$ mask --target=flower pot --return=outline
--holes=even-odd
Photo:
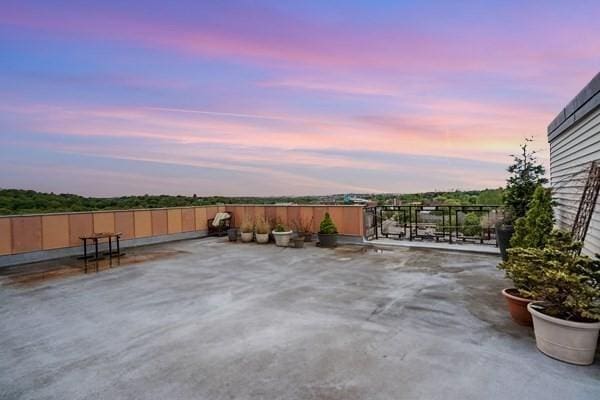
[[[508,257],[507,249],[510,248],[510,241],[514,233],[514,229],[512,225],[497,225],[495,229],[496,231],[496,238],[497,244],[501,254],[503,261],[507,261]]]
[[[233,242],[237,241],[238,230],[234,228],[230,229],[229,228],[227,232],[229,241]]]
[[[241,238],[242,242],[243,242],[247,243],[252,241],[253,239],[253,232],[242,232],[241,234]]]
[[[304,247],[305,239],[304,237],[298,237],[293,239],[294,247],[297,248],[302,248]]]
[[[272,233],[274,237],[277,246],[281,247],[285,247],[289,246],[289,243],[293,232],[291,231],[283,232],[279,232],[273,231]]]
[[[326,234],[318,233],[319,243],[320,247],[331,248],[336,247],[337,243],[337,234]]]
[[[313,234],[310,232],[304,232],[304,241],[307,242],[312,242],[312,240]]]
[[[543,307],[540,302],[532,302],[527,307],[532,316],[537,348],[545,354],[553,358],[570,363],[580,365],[589,365],[593,363],[596,350],[598,337],[600,329],[600,322],[581,322],[569,321],[547,315],[540,311]]]
[[[265,244],[269,242],[269,234],[267,233],[256,233],[256,242],[261,244]]]
[[[527,309],[527,306],[532,300],[521,297],[518,292],[516,288],[508,288],[501,291],[507,302],[510,314],[513,320],[517,323],[524,326],[532,326],[532,319],[531,315]]]

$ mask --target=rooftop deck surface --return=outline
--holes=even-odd
[[[548,358],[536,350],[532,331],[511,322],[499,291],[507,285],[497,268],[498,256],[406,248],[380,249],[362,246],[344,246],[334,250],[316,248],[284,249],[269,245],[229,243],[219,238],[186,241],[132,250],[113,268],[82,274],[79,260],[0,269],[0,399],[15,399],[433,399],[600,399],[600,366],[577,367]]]

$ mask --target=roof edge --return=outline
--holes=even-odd
[[[547,129],[549,142],[553,141],[557,137],[591,112],[600,106],[600,71],[558,114],[549,125]]]

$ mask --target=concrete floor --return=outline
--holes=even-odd
[[[552,360],[537,351],[531,331],[511,323],[499,292],[506,284],[495,266],[499,260],[495,256],[397,248],[387,251],[361,247],[284,249],[272,245],[232,244],[216,239],[181,242],[138,250],[125,257],[120,267],[85,275],[77,274],[30,280],[13,279],[15,270],[4,276],[0,290],[0,399],[379,399],[600,399],[600,366],[578,367]],[[145,252],[163,254],[129,265],[125,261]]]

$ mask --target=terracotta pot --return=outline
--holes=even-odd
[[[269,242],[269,234],[267,233],[262,234],[260,233],[256,233],[256,242],[261,244],[265,244]]]
[[[253,232],[241,232],[241,238],[242,242],[251,242],[253,239]]]
[[[273,231],[272,233],[274,237],[277,246],[282,247],[288,247],[293,232],[292,231],[282,232]]]
[[[533,318],[533,322],[537,348],[545,354],[553,358],[570,363],[580,365],[589,365],[593,363],[600,329],[600,322],[581,322],[569,321],[547,315],[540,311],[543,307],[540,302],[533,302],[528,305],[528,309]]]
[[[507,302],[510,314],[513,320],[519,324],[525,326],[532,326],[532,319],[531,315],[527,309],[527,306],[532,300],[524,298],[519,296],[517,289],[513,288],[508,288],[501,291]]]

